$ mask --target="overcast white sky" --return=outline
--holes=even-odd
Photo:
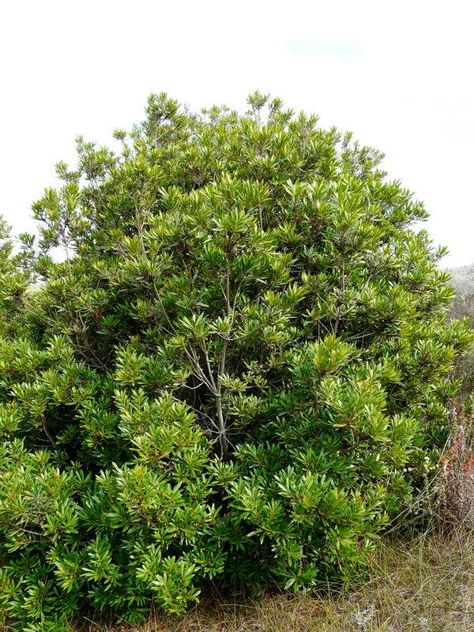
[[[54,185],[54,165],[59,159],[72,160],[75,137],[79,134],[102,143],[109,142],[113,128],[128,127],[140,120],[148,93],[164,91],[195,108],[221,102],[243,109],[247,94],[256,89],[282,97],[289,106],[319,113],[322,125],[352,130],[357,139],[381,149],[386,155],[385,165],[391,176],[402,180],[425,204],[432,216],[427,225],[435,242],[447,245],[451,252],[444,265],[460,265],[473,262],[474,197],[473,193],[474,107],[474,5],[468,0],[323,0],[261,1],[109,0],[1,0],[0,5],[0,62],[1,66],[0,125],[0,210],[17,232],[31,227],[30,206],[45,186]]]

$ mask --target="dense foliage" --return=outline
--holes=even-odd
[[[317,127],[317,117],[294,113],[258,93],[249,98],[250,110],[244,115],[217,106],[194,115],[164,95],[150,97],[145,121],[128,134],[117,130],[115,151],[78,140],[78,168],[57,165],[62,184],[33,205],[42,232],[38,241],[24,234],[20,252],[4,237],[0,286],[0,601],[4,616],[24,630],[65,630],[70,617],[85,610],[135,619],[154,605],[179,614],[210,581],[234,590],[270,584],[299,591],[326,582],[349,582],[388,521],[404,509],[435,462],[449,430],[448,403],[457,388],[450,375],[453,360],[470,342],[465,324],[447,320],[452,293],[435,263],[443,253],[433,248],[426,233],[413,226],[427,215],[422,206],[380,169],[381,154],[353,142],[350,136]]]

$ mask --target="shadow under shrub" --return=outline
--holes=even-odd
[[[78,168],[57,165],[63,184],[33,205],[42,230],[39,244],[24,234],[22,252],[14,254],[5,238],[0,285],[0,436],[0,603],[4,617],[23,630],[64,630],[72,616],[87,611],[134,621],[153,606],[181,614],[210,580],[228,590],[256,589],[269,584],[299,592],[321,584],[349,585],[389,520],[405,509],[437,459],[451,429],[447,406],[457,389],[450,372],[455,357],[467,348],[472,338],[465,324],[448,318],[452,293],[436,264],[443,251],[434,250],[425,231],[415,232],[413,223],[427,216],[422,206],[379,168],[381,155],[332,130],[319,129],[316,117],[296,115],[257,93],[249,99],[250,111],[244,116],[220,107],[193,115],[163,95],[150,97],[146,120],[131,133],[115,132],[123,150],[116,153],[78,139]],[[60,246],[66,260],[52,261],[51,250]]]

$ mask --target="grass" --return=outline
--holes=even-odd
[[[303,596],[269,595],[254,603],[227,603],[221,599],[205,602],[182,618],[172,618],[155,615],[146,625],[106,627],[89,622],[80,631],[99,632],[362,632],[453,632],[474,630],[474,532],[460,529],[448,537],[435,534],[418,536],[407,543],[398,541],[386,543],[372,561],[370,575],[366,583],[353,592],[334,597],[310,595]]]

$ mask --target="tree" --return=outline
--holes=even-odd
[[[414,223],[427,217],[422,205],[380,169],[381,154],[334,130],[321,130],[315,117],[286,110],[280,100],[256,93],[249,98],[249,111],[243,115],[220,106],[192,114],[165,95],[149,97],[145,120],[130,133],[115,131],[116,151],[79,140],[77,168],[57,165],[62,185],[46,192],[33,208],[41,227],[39,243],[24,235],[22,257],[7,256],[15,284],[2,276],[0,381],[0,546],[2,558],[0,596],[5,615],[27,630],[61,629],[84,607],[133,619],[146,613],[152,601],[171,612],[182,612],[211,578],[232,590],[275,583],[287,589],[303,590],[327,581],[350,583],[387,522],[405,508],[436,461],[449,431],[448,404],[457,386],[450,373],[454,357],[466,349],[471,337],[464,323],[447,320],[452,294],[436,264],[442,253]],[[59,246],[65,260],[50,255]]]

